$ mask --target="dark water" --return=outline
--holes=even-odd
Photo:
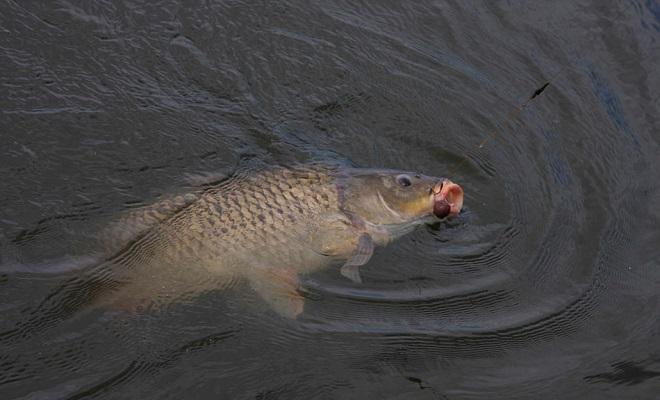
[[[660,3],[650,0],[625,2],[587,1],[383,2],[132,2],[4,1],[0,6],[0,315],[0,399],[144,398],[283,399],[526,399],[531,398],[660,399]],[[104,310],[79,314],[62,291],[99,252],[97,232],[124,210],[148,204],[162,194],[187,188],[186,175],[232,170],[254,160],[266,165],[330,159],[362,167],[399,168],[452,178],[466,189],[466,208],[459,218],[437,228],[423,228],[378,252],[363,271],[364,285],[355,285],[332,270],[306,277],[305,284],[315,295],[298,321],[284,320],[268,310],[246,289],[210,292],[190,302],[126,318]],[[519,114],[514,110],[548,80],[551,84]]]

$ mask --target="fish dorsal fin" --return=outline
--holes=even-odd
[[[173,194],[162,198],[151,204],[123,212],[118,219],[110,223],[108,227],[103,230],[100,236],[106,251],[111,252],[117,251],[129,242],[145,234],[151,229],[173,217],[196,202],[204,196],[224,192],[229,192],[245,184],[255,174],[256,168],[246,167],[236,168],[215,173],[203,173],[195,175],[188,175],[184,177],[189,191],[181,194]]]
[[[258,174],[262,171],[267,170],[266,166],[257,165],[253,163],[249,163],[239,166],[228,167],[215,171],[199,171],[195,173],[190,173],[184,174],[183,179],[186,187],[193,190],[197,190],[201,189],[205,191],[230,191],[235,188],[240,186]]]
[[[120,217],[103,230],[100,236],[106,250],[112,252],[116,251],[132,240],[147,233],[147,231],[177,214],[208,194],[224,192],[229,192],[247,183],[259,170],[266,168],[247,161],[244,165],[224,168],[214,172],[200,172],[193,174],[187,174],[183,176],[184,185],[180,190],[189,190],[181,194],[171,194],[151,204],[123,212]]]
[[[164,198],[152,204],[134,209],[125,212],[115,221],[111,223],[105,228],[101,234],[102,241],[106,249],[112,252],[116,251],[132,240],[144,234],[150,229],[175,215],[195,202],[203,195],[202,191],[188,193]]]
[[[194,173],[188,173],[184,174],[183,181],[188,185],[195,188],[202,187],[214,186],[226,181],[232,177],[232,173],[228,171],[215,171],[211,172],[205,171]]]
[[[374,248],[374,244],[369,234],[363,233],[358,240],[358,245],[356,253],[349,258],[341,268],[341,274],[356,283],[363,283],[359,272],[359,267],[367,263],[373,254]]]

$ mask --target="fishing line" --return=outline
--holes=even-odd
[[[515,120],[529,105],[532,101],[541,95],[556,79],[567,67],[565,64],[563,67],[536,89],[535,89],[531,95],[527,97],[524,101],[517,105],[508,113],[506,117],[499,125],[503,125]],[[481,149],[492,139],[497,138],[498,129],[489,130],[487,137],[482,140],[473,150]],[[469,160],[466,152],[461,161],[447,174],[450,176]]]
[[[498,125],[502,125],[515,120],[529,105],[532,101],[541,95],[549,86],[555,82],[558,76],[568,69],[569,65],[565,64],[560,69],[541,85],[533,91],[531,95],[511,110],[503,121]],[[495,139],[497,135],[497,129],[489,130],[487,137],[481,141],[478,145],[472,149],[475,150],[483,148],[491,139]],[[466,151],[461,161],[447,174],[450,176],[462,166],[468,159]],[[571,53],[575,56],[577,55],[576,59],[578,60],[582,59],[584,55],[584,51],[572,51]],[[624,11],[629,10],[626,7]],[[564,40],[562,44],[566,44]]]

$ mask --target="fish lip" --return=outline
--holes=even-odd
[[[432,189],[433,213],[436,217],[441,219],[446,218],[451,218],[457,216],[460,212],[462,208],[464,195],[463,190],[460,186],[447,179],[444,179],[436,184]]]

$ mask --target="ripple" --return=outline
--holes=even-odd
[[[7,3],[0,22],[3,84],[0,159],[2,178],[0,290],[0,389],[11,398],[183,398],[187,397],[276,398],[464,397],[469,398],[578,397],[652,398],[657,381],[660,256],[657,117],[655,52],[657,12],[650,3],[617,6],[489,3],[485,5],[438,2],[243,3],[214,1],[188,8],[166,1],[141,4]],[[246,160],[262,166],[311,161],[336,161],[361,167],[398,168],[451,178],[465,189],[465,209],[458,218],[418,230],[377,251],[361,272],[364,284],[353,284],[334,269],[303,277],[306,308],[298,320],[283,320],[241,282],[228,282],[193,298],[184,294],[174,304],[150,306],[131,316],[94,305],[132,281],[130,269],[148,259],[136,240],[114,259],[83,258],[98,251],[95,232],[123,210],[152,203],[159,195],[220,180],[214,173]],[[174,275],[197,286],[211,287],[205,278]],[[207,170],[207,177],[183,184],[180,179]],[[524,102],[543,83],[549,83],[543,94]]]

